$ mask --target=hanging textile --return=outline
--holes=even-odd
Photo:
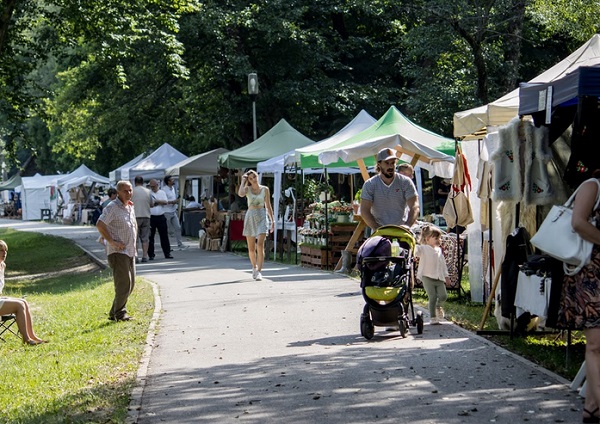
[[[449,229],[457,227],[461,227],[463,231],[466,226],[474,222],[471,205],[468,197],[465,192],[466,188],[471,189],[471,181],[467,165],[466,160],[459,146],[457,146],[455,161],[455,167],[452,182],[452,188],[443,209],[442,213]]]
[[[519,130],[521,122],[518,117],[513,119],[505,126],[499,128],[499,148],[492,153],[491,158],[494,168],[494,190],[492,195],[493,201],[507,201],[518,202],[522,197],[522,184],[521,161],[520,143]]]
[[[531,205],[538,205],[553,204],[555,199],[555,194],[549,177],[548,166],[549,162],[553,159],[553,155],[549,145],[549,128],[544,126],[537,128],[529,121],[523,123],[525,127],[525,136],[526,140],[524,158],[524,178],[523,201],[526,206]]]

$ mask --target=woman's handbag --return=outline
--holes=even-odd
[[[570,275],[574,275],[590,262],[593,247],[593,243],[583,239],[572,229],[572,205],[577,193],[584,182],[574,192],[564,205],[560,206],[553,206],[537,232],[530,240],[533,245],[549,255],[563,262],[563,266],[565,274]],[[593,180],[598,186],[598,195],[592,213],[592,217],[600,202],[600,183],[596,178],[592,178],[585,182]],[[594,226],[596,225],[595,218],[590,217],[590,221]]]

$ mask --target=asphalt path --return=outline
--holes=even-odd
[[[174,250],[172,260],[161,259],[137,265],[137,274],[154,283],[157,300],[156,321],[151,324],[146,352],[141,362],[137,387],[133,390],[128,421],[143,424],[168,423],[404,423],[581,423],[582,398],[568,387],[570,382],[449,322],[436,326],[426,325],[421,336],[412,326],[406,338],[377,326],[374,339],[367,341],[360,335],[359,319],[364,304],[357,281],[335,273],[268,262],[263,272],[264,281],[253,281],[248,259],[233,254],[200,250],[195,240],[187,239],[185,250]],[[70,226],[0,219],[0,226],[46,233],[73,239],[101,264],[106,264],[106,253],[96,241],[98,233],[92,226]]]

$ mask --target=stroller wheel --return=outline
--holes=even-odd
[[[399,326],[399,329],[401,337],[406,338],[408,330],[408,323],[405,319],[401,318],[398,322]]]
[[[361,335],[364,337],[368,340],[372,339],[374,335],[374,326],[369,316],[368,315],[363,313],[361,316],[360,321],[360,325]]]
[[[418,334],[423,334],[424,322],[422,311],[418,311],[417,314],[416,321],[416,325]]]

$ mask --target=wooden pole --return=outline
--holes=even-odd
[[[500,268],[494,279],[489,298],[488,298],[484,312],[479,327],[479,331],[482,331],[490,311],[492,302],[495,296],[495,292],[501,275],[501,268]],[[504,261],[502,259],[501,263]]]

